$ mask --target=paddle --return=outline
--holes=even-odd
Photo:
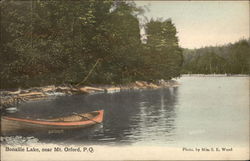
[[[85,118],[96,123],[100,124],[100,122],[98,122],[89,118],[85,116],[83,116],[77,113],[73,112],[72,114],[79,116],[83,118]]]

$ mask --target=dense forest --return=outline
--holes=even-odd
[[[132,2],[108,0],[81,0],[69,1],[65,0],[61,1],[54,0],[44,1],[35,0],[25,1],[10,1],[4,0],[0,2],[1,12],[1,41],[0,64],[0,89],[22,87],[26,88],[36,86],[67,84],[77,85],[82,84],[117,84],[133,82],[137,80],[152,81],[163,79],[167,80],[176,77],[180,76],[181,68],[183,61],[182,51],[178,44],[177,32],[175,26],[170,19],[166,20],[154,19],[149,20],[143,24],[141,24],[138,17],[143,14],[143,9],[138,7]],[[146,42],[141,42],[140,27],[144,26],[147,37]]]
[[[0,2],[1,12],[1,26],[0,79],[0,89],[23,87],[24,88],[38,86],[69,84],[73,85],[100,84],[120,84],[138,81],[156,81],[160,79],[168,80],[172,78],[180,76],[181,73],[219,74],[250,74],[250,40],[241,40],[235,43],[222,46],[212,47],[206,47],[198,49],[183,49],[179,47],[176,28],[171,19],[165,20],[155,19],[140,21],[140,17],[143,17],[144,10],[136,6],[132,1],[101,0],[81,0],[69,1],[65,0],[61,1],[52,0],[46,1],[33,0],[27,1],[14,1],[4,0]],[[143,41],[140,32],[142,26],[145,30],[147,40]]]
[[[210,47],[206,47],[198,49],[183,49],[184,61],[182,72],[182,73],[189,74],[245,74],[250,74],[250,39],[246,40],[243,39],[233,44],[222,45],[224,46]]]

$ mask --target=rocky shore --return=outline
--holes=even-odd
[[[59,86],[55,86],[35,87],[28,89],[19,89],[15,91],[0,91],[0,109],[1,111],[5,109],[15,110],[15,107],[19,104],[24,102],[43,99],[54,98],[60,96],[79,94],[85,94],[106,93],[111,93],[118,92],[122,90],[139,89],[154,89],[161,88],[178,86],[179,85],[177,81],[171,80],[167,81],[161,80],[156,83],[151,83],[143,81],[136,81],[136,82],[123,85],[102,85],[82,86],[76,87],[69,85]]]

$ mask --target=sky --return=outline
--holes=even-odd
[[[244,38],[249,39],[249,20],[250,16],[249,9],[249,1],[135,1],[137,6],[145,6],[150,10],[143,13],[148,19],[155,18],[163,18],[163,20],[171,18],[177,29],[179,40],[179,45],[184,48],[190,48],[190,49],[203,47],[207,46],[211,46],[222,45],[229,43],[233,43],[239,40]]]

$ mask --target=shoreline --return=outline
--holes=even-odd
[[[246,74],[182,74],[181,77],[249,77],[250,75]]]
[[[17,111],[17,105],[26,102],[54,98],[62,96],[67,96],[79,94],[85,94],[108,93],[112,93],[119,92],[124,90],[128,90],[151,89],[155,89],[173,87],[180,85],[177,81],[173,80],[167,80],[169,81],[161,80],[156,83],[152,83],[143,81],[137,81],[133,83],[131,83],[120,85],[99,85],[83,86],[75,87],[70,85],[58,86],[53,85],[40,87],[34,87],[27,89],[19,89],[15,91],[11,91],[5,90],[0,91],[0,111],[5,110],[11,112],[15,112],[16,109]]]
[[[0,89],[0,112],[4,110],[11,112],[16,112],[18,104],[31,101],[40,100],[51,99],[56,98],[62,96],[67,96],[79,94],[87,94],[108,93],[112,93],[119,92],[123,90],[131,90],[148,89],[152,89],[165,88],[178,86],[181,84],[175,79],[164,81],[166,80],[160,80],[155,83],[148,82],[144,81],[136,81],[132,83],[115,85],[106,85],[108,84],[99,85],[81,86],[77,87],[70,85],[61,85],[57,86],[53,85],[38,87],[32,87],[27,89],[9,90]],[[237,74],[229,74],[231,75],[225,74],[182,74],[181,77],[249,77],[249,75]]]

